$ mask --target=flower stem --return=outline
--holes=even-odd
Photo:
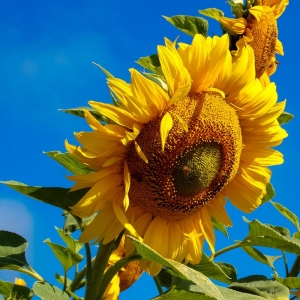
[[[39,281],[45,282],[45,281],[33,268],[29,267],[28,266],[28,270],[23,268],[18,268],[18,271],[31,276]]]
[[[157,288],[160,295],[163,294],[163,290],[159,279],[157,276],[154,276],[153,278]]]
[[[87,274],[87,282],[85,300],[98,300],[102,299],[102,295],[100,299],[100,297],[102,290],[102,279],[106,268],[108,264],[109,258],[113,251],[116,250],[119,245],[121,239],[124,232],[123,230],[116,240],[112,240],[112,241],[105,245],[103,244],[99,244],[99,249],[93,264],[93,266],[90,274]],[[106,291],[104,289],[103,293]]]
[[[289,273],[288,268],[288,264],[286,256],[284,251],[282,251],[282,253],[284,261],[285,268],[286,274],[286,276],[287,278]]]
[[[243,246],[243,244],[241,243],[236,243],[236,244],[226,247],[216,252],[215,251],[214,257],[216,257],[222,254],[232,250]]]
[[[299,273],[300,267],[300,256],[296,256],[298,257],[296,258],[294,263],[289,273],[288,272],[288,277],[297,277]]]

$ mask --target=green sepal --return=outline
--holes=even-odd
[[[234,3],[234,1],[227,1],[227,3],[231,6],[231,10],[233,14],[234,14],[236,18],[240,18],[243,17],[244,9],[244,4],[242,3]]]
[[[78,253],[83,246],[84,245],[77,240],[75,240],[72,236],[65,234],[65,233],[62,229],[55,227],[55,228],[62,239],[70,249],[76,253]]]
[[[208,9],[200,10],[198,12],[203,15],[214,19],[218,21],[219,21],[219,18],[224,16],[224,15],[223,11],[220,10],[216,8],[206,8]]]
[[[95,66],[99,67],[105,75],[109,78],[114,78],[114,76],[108,71],[99,64],[98,64],[94,62],[92,62]]]
[[[299,220],[297,216],[292,212],[281,204],[276,202],[270,201],[270,202],[276,209],[277,210],[286,218],[292,222],[296,227],[299,232]]]
[[[294,115],[287,112],[283,112],[277,119],[280,125],[286,124],[290,122],[294,117]]]
[[[96,109],[89,107],[76,107],[78,108],[60,109],[58,110],[69,114],[71,114],[80,117],[85,118],[84,111],[85,110],[89,111],[95,118],[96,119],[101,122],[107,123],[109,122],[108,118],[107,118],[99,113]]]
[[[156,54],[151,55],[146,57],[141,57],[136,63],[146,69],[155,74],[163,76],[163,72],[162,71],[161,66],[158,55]]]
[[[28,300],[32,298],[34,294],[32,290],[25,286],[14,284],[13,283],[0,280],[0,295],[2,295],[6,297],[6,299],[21,300]]]
[[[229,237],[226,226],[217,220],[216,218],[212,217],[211,221],[212,220],[213,227],[217,230],[221,232],[228,238],[229,238]]]
[[[35,294],[35,295],[39,296],[42,300],[69,300],[70,298],[67,294],[57,287],[48,283],[44,282],[36,282],[33,286],[33,290]]]
[[[245,246],[241,248],[250,256],[257,261],[267,265],[272,268],[272,269],[276,274],[276,270],[274,266],[274,262],[282,257],[280,256],[272,256],[266,255],[261,252],[257,249],[250,246]]]
[[[262,199],[261,202],[260,206],[261,205],[269,201],[273,198],[274,198],[276,194],[274,189],[271,183],[268,183],[266,187],[266,193]]]
[[[56,244],[51,242],[49,238],[48,238],[43,242],[45,243],[49,246],[54,254],[60,262],[62,265],[65,271],[69,270],[71,267],[77,264],[82,261],[83,257],[83,255],[77,253],[69,248],[61,246],[62,245]]]
[[[163,16],[167,21],[180,30],[187,34],[191,36],[193,36],[197,34],[200,34],[206,37],[207,36],[208,28],[208,22],[204,18],[198,17],[189,16],[181,15],[176,15],[171,17]]]
[[[74,159],[74,157],[69,153],[62,153],[59,151],[52,151],[48,152],[44,152],[44,154],[45,154],[53,159],[59,163],[72,173],[76,175],[85,175],[91,172],[92,170],[88,168],[88,167]]]
[[[86,193],[89,189],[83,189],[71,192],[70,193],[70,189],[57,187],[46,187],[32,186],[28,186],[22,183],[15,181],[0,181],[0,183],[4,184],[21,193],[25,195],[43,202],[63,209],[69,211],[71,206],[75,205]]]
[[[255,281],[247,283],[234,283],[229,286],[230,289],[233,289],[240,292],[247,293],[260,296],[264,298],[265,299],[280,299],[284,300],[284,299],[288,300],[289,298],[289,289],[285,286],[278,282],[276,282],[272,280],[269,280],[265,281]]]
[[[26,259],[25,254],[26,249],[28,245],[27,240],[21,236],[15,233],[3,230],[0,230],[0,269],[4,269],[21,271],[23,267],[29,268],[29,265]]]

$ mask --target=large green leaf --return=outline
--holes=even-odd
[[[292,212],[281,204],[276,202],[270,201],[271,204],[285,217],[289,220],[296,226],[297,230],[299,230],[299,220],[297,216]]]
[[[296,238],[284,236],[269,226],[261,223],[257,220],[253,220],[255,221],[249,222],[249,233],[247,237],[241,242],[241,246],[263,246],[273,248],[280,250],[285,251],[299,255],[300,255],[300,240]]]
[[[267,187],[266,188],[266,193],[262,199],[261,204],[261,205],[265,203],[266,202],[270,201],[276,194],[275,195],[275,191],[271,183],[268,183]]]
[[[234,277],[234,275],[225,271],[224,270],[220,265],[212,261],[203,253],[202,255],[201,262],[198,264],[188,264],[189,267],[197,271],[210,278],[223,282],[227,283],[231,283],[236,280],[236,273]],[[231,275],[232,277],[229,276]]]
[[[43,152],[47,155],[58,162],[71,172],[76,175],[84,175],[90,173],[91,171],[88,167],[81,163],[75,160],[71,154],[69,153],[62,153],[58,151],[52,151],[48,152]]]
[[[180,284],[186,288],[197,292],[201,292],[206,295],[212,299],[218,299],[222,300],[223,298],[217,287],[205,276],[199,272],[196,271],[187,266],[175,261],[163,257],[155,251],[148,246],[142,243],[138,240],[134,238],[129,236],[135,245],[137,253],[142,256],[142,258],[147,260],[154,261],[164,266],[173,277],[175,278],[176,282],[175,284]]]
[[[218,21],[220,17],[223,17],[224,15],[224,13],[220,10],[216,8],[206,8],[208,9],[200,10],[198,12],[203,15],[217,20]]]
[[[65,271],[66,271],[83,260],[83,255],[77,253],[69,248],[67,248],[57,244],[51,242],[49,238],[44,241],[47,245],[49,245],[54,254],[55,255],[62,265]]]
[[[78,253],[83,246],[84,245],[77,240],[75,240],[72,236],[65,234],[65,232],[63,230],[56,227],[55,228],[62,239],[70,249],[76,253]]]
[[[32,298],[33,296],[33,292],[27,287],[19,285],[14,284],[10,282],[7,282],[0,280],[0,294],[8,298],[6,299],[17,299],[28,300]]]
[[[284,112],[277,118],[279,119],[277,119],[280,125],[286,124],[290,122],[294,117],[294,115],[286,112]]]
[[[84,189],[72,192],[69,192],[69,189],[56,187],[46,187],[32,186],[28,186],[22,183],[15,181],[0,181],[0,182],[6,185],[23,194],[46,203],[63,209],[69,211],[71,206],[75,205],[80,199],[84,196],[88,189]]]
[[[202,34],[203,36],[207,36],[208,28],[208,21],[204,19],[205,18],[182,15],[178,15],[170,17],[164,16],[163,16],[165,19],[177,28],[187,34],[193,36],[197,34]]]
[[[55,286],[48,284],[50,283],[42,282],[36,282],[33,286],[33,290],[35,294],[41,298],[43,300],[69,300],[70,298],[67,294],[60,289]]]
[[[156,54],[151,55],[146,57],[141,57],[136,63],[143,67],[144,68],[158,75],[163,75],[158,55]]]
[[[222,270],[232,282],[237,281],[237,272],[234,266],[228,263],[220,262],[215,262],[215,264],[219,266]]]
[[[282,257],[280,256],[272,256],[266,255],[261,252],[257,249],[250,246],[246,246],[241,248],[250,256],[256,260],[271,267],[275,272],[274,262],[280,258]]]
[[[290,289],[300,289],[300,278],[298,277],[289,277],[285,278],[275,277],[276,281],[277,281],[284,285]]]
[[[233,283],[228,287],[231,289],[245,293],[249,293],[260,296],[267,299],[278,300],[288,300],[289,298],[289,289],[285,286],[277,282],[270,280],[266,281],[257,281],[246,283]]]
[[[18,270],[23,267],[29,267],[25,255],[25,251],[29,243],[21,236],[15,233],[7,231],[0,230],[0,269],[5,269]]]
[[[63,112],[74,115],[80,117],[84,118],[84,110],[86,110],[90,112],[98,121],[107,123],[108,121],[108,119],[104,116],[100,114],[97,110],[90,107],[76,107],[78,108],[63,109],[59,109],[59,111],[63,111]]]

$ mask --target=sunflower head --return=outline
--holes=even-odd
[[[242,48],[248,43],[253,48],[255,56],[255,61],[256,77],[259,78],[265,73],[269,76],[275,72],[277,64],[278,64],[275,58],[275,53],[283,55],[283,48],[281,43],[278,39],[278,31],[276,19],[280,17],[288,4],[288,0],[256,0],[252,5],[248,4],[232,11],[234,12],[237,18],[235,19],[220,17],[219,20],[222,25],[232,36],[233,43],[231,47],[234,55],[239,55]]]
[[[230,226],[231,222],[225,210],[226,197],[242,211],[250,212],[259,206],[271,176],[268,166],[283,163],[282,154],[271,148],[281,143],[286,133],[278,124],[277,118],[283,111],[285,103],[277,103],[276,85],[267,81],[264,85],[256,78],[253,49],[249,45],[245,45],[239,56],[230,56],[228,36],[205,38],[197,33],[190,44],[179,43],[178,47],[166,38],[164,46],[158,46],[158,56],[160,64],[160,78],[153,81],[131,68],[131,84],[117,78],[108,78],[108,85],[118,104],[117,106],[91,101],[90,105],[100,114],[111,120],[111,124],[100,124],[89,112],[85,112],[86,118],[93,131],[77,133],[76,137],[82,146],[73,146],[66,143],[67,150],[76,158],[93,170],[90,174],[71,177],[76,183],[72,189],[90,187],[89,191],[72,209],[74,214],[83,217],[98,213],[80,237],[81,242],[94,240],[106,243],[114,239],[124,228],[165,257],[182,262],[200,263],[202,250],[205,239],[214,253],[215,236],[211,218],[215,218],[226,226]],[[142,267],[155,276],[162,268],[155,263],[141,262]]]

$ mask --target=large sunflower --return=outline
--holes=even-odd
[[[255,0],[253,6],[250,8],[248,3],[244,8],[243,15],[240,17],[241,11],[236,13],[237,19],[233,19],[224,17],[219,17],[219,21],[231,34],[239,36],[237,38],[233,38],[233,40],[237,40],[236,45],[237,49],[242,49],[245,44],[249,44],[254,50],[255,58],[256,75],[259,79],[263,75],[271,76],[276,70],[278,62],[276,60],[275,53],[282,55],[284,54],[282,45],[278,38],[277,18],[281,16],[289,2],[288,0]],[[233,51],[233,54],[238,55],[240,51]]]
[[[205,38],[197,33],[190,45],[180,43],[178,50],[175,44],[166,39],[165,46],[158,46],[158,55],[165,81],[154,82],[131,68],[131,85],[118,78],[108,78],[108,86],[118,100],[118,106],[91,101],[90,105],[111,121],[106,125],[101,124],[86,110],[85,117],[93,132],[82,132],[74,134],[82,146],[74,146],[66,143],[66,148],[77,159],[95,171],[87,175],[70,177],[76,183],[72,189],[91,187],[86,195],[72,208],[73,213],[81,217],[87,217],[97,212],[97,216],[84,231],[80,238],[82,243],[94,240],[106,243],[115,238],[124,228],[142,238],[144,242],[165,257],[184,262],[199,263],[205,239],[214,252],[215,236],[211,220],[212,216],[227,226],[232,225],[224,207],[227,197],[238,208],[245,212],[250,212],[259,206],[271,176],[268,166],[283,163],[282,154],[270,147],[280,144],[287,135],[277,122],[277,118],[284,110],[285,102],[277,103],[276,85],[272,83],[265,88],[255,76],[254,57],[252,48],[246,45],[242,54],[232,59],[229,49],[229,36],[225,35],[221,37]],[[152,274],[159,272],[160,266],[151,262],[146,269]]]

